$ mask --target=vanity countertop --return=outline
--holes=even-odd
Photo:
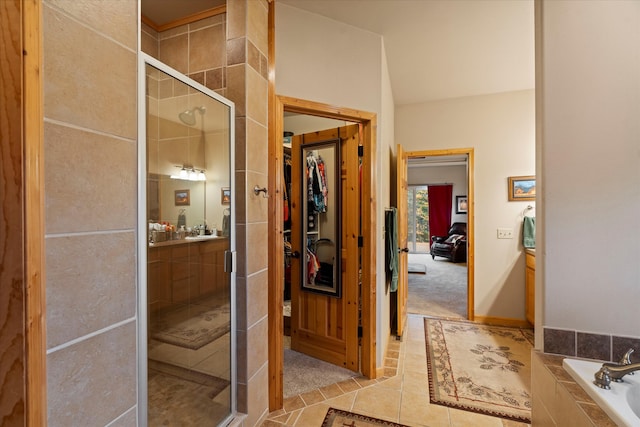
[[[197,243],[201,242],[218,240],[219,241],[224,240],[228,240],[228,237],[208,235],[199,236],[187,237],[184,239],[169,240],[160,242],[150,243],[147,245],[151,248],[156,247],[162,247],[180,245],[188,243]]]

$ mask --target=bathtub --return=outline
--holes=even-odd
[[[602,366],[602,362],[572,359],[564,359],[563,366],[568,373],[609,416],[619,427],[635,427],[640,426],[640,371],[636,372],[635,375],[627,375],[623,378],[624,382],[619,383],[611,381],[611,390],[605,390],[598,387],[593,383],[594,375]]]

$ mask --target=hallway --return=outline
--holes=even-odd
[[[284,409],[271,413],[263,423],[262,427],[301,426],[306,427],[321,426],[327,410],[331,407],[416,427],[525,427],[526,424],[450,408],[429,403],[424,324],[422,316],[410,314],[408,318],[408,328],[403,341],[390,341],[385,361],[385,374],[382,378],[374,380],[358,377],[293,397],[285,399]]]
[[[410,253],[408,257],[409,265],[425,266],[426,274],[409,273],[408,278],[408,312],[414,314],[451,319],[467,319],[467,263],[453,263],[446,259],[437,256],[435,260],[428,254],[420,254]]]

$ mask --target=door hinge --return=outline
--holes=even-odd
[[[363,157],[364,155],[364,147],[363,145],[359,145],[358,148],[358,157]]]
[[[365,247],[364,246],[363,236],[358,236],[358,247],[363,248],[361,247]]]
[[[363,336],[363,330],[362,326],[358,326],[358,338],[362,338]]]
[[[225,273],[231,273],[235,271],[236,271],[236,252],[234,251],[225,251],[224,260],[224,269]]]

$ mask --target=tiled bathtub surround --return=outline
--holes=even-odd
[[[597,360],[614,361],[618,361],[628,349],[632,348],[636,351],[632,356],[632,362],[640,361],[640,338],[622,337],[609,335],[597,334],[568,330],[544,328],[544,352],[553,354]]]
[[[568,374],[562,366],[563,356],[551,355],[533,351],[531,360],[532,366],[532,426],[559,427],[569,426],[578,427],[615,427],[615,423],[607,415]]]

